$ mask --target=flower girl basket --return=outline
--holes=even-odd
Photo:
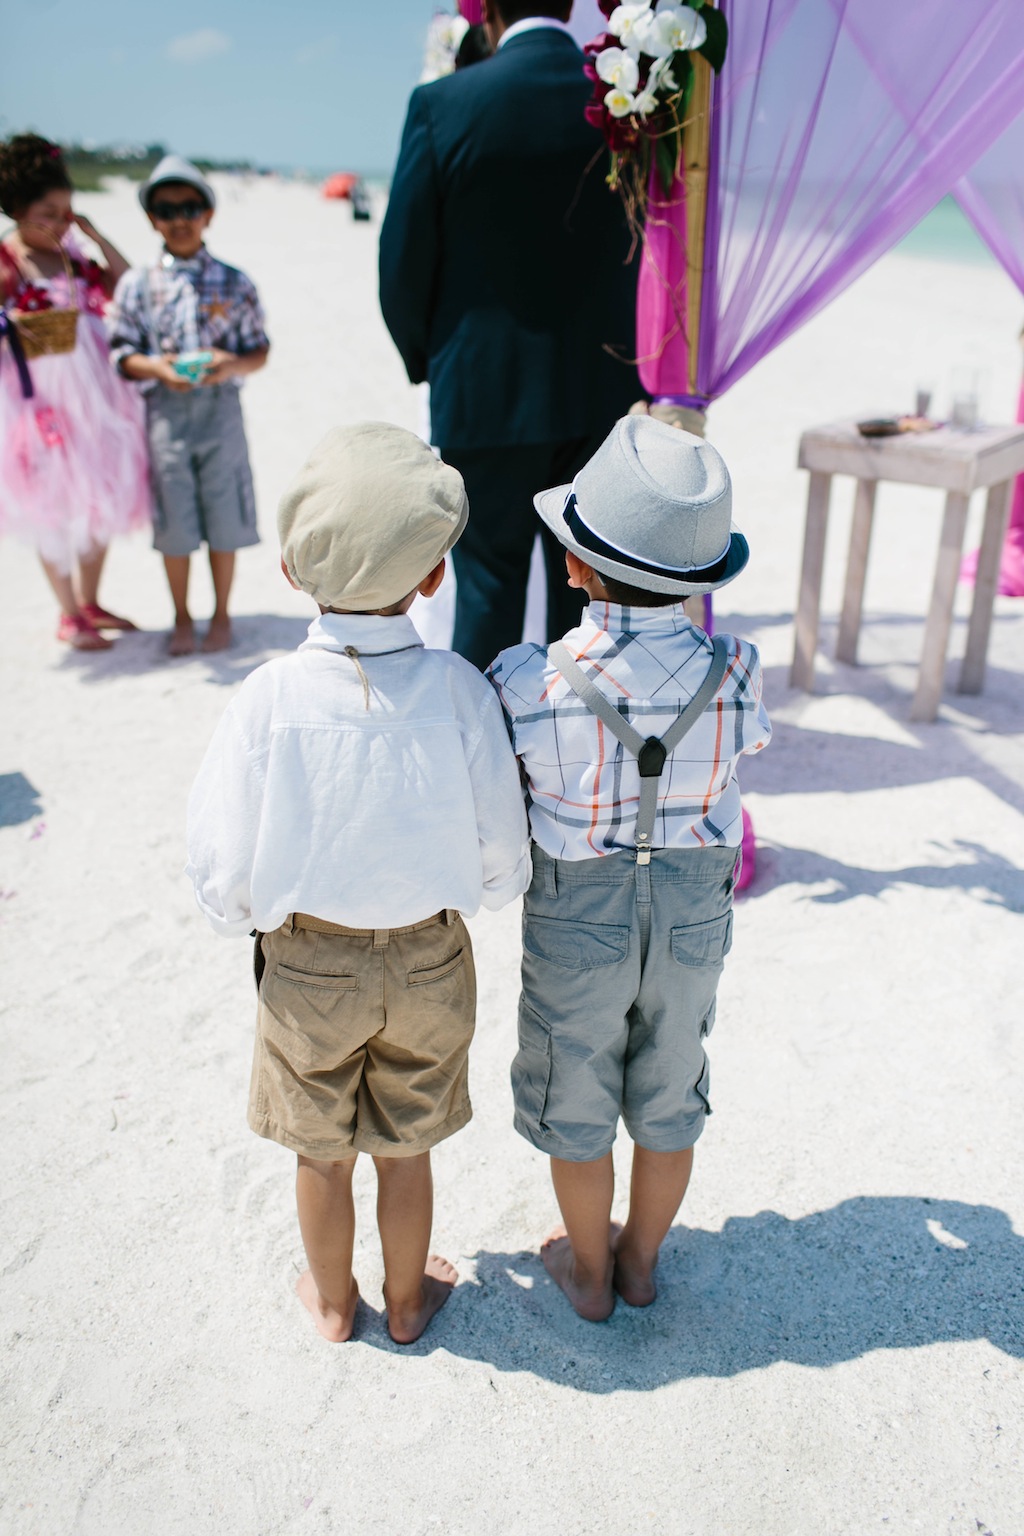
[[[64,263],[68,283],[69,307],[64,309],[52,308],[34,311],[9,310],[10,319],[17,329],[26,358],[33,359],[46,354],[72,353],[76,343],[78,310],[75,280],[68,253],[55,237],[50,236]],[[32,228],[44,228],[33,224]],[[43,230],[49,237],[49,230]]]

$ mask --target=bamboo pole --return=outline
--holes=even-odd
[[[693,88],[683,140],[683,163],[685,194],[687,286],[686,303],[688,392],[694,394],[697,388],[697,367],[704,268],[713,71],[709,63],[695,52],[692,59],[694,73]],[[710,7],[716,0],[706,0]]]

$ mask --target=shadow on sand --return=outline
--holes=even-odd
[[[43,811],[39,793],[22,772],[0,774],[0,827],[16,826],[30,821],[41,815]]]
[[[437,1348],[491,1365],[499,1372],[527,1372],[589,1393],[653,1389],[675,1380],[730,1376],[784,1361],[821,1369],[874,1352],[984,1339],[1009,1356],[1024,1357],[1024,1243],[999,1209],[936,1199],[905,1197],[860,1197],[794,1221],[771,1211],[727,1220],[720,1233],[673,1227],[662,1250],[657,1303],[642,1311],[619,1304],[608,1324],[588,1324],[576,1317],[534,1253],[479,1252],[474,1283],[463,1283],[423,1339],[403,1352],[428,1354]],[[395,1350],[379,1317],[364,1317],[358,1336],[372,1346]]]
[[[170,658],[167,654],[167,631],[139,631],[119,636],[111,651],[85,653],[69,650],[62,657],[59,666],[62,671],[74,671],[85,683],[104,683],[116,678],[142,675],[158,669],[165,672],[168,678],[211,683],[220,686],[229,686],[240,682],[254,669],[274,656],[296,649],[308,632],[309,620],[276,614],[242,614],[232,618],[233,642],[228,650],[207,655],[198,649],[188,657]],[[200,621],[197,625],[198,644],[202,641],[205,626]]]

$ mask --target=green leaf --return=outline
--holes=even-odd
[[[728,25],[722,11],[706,4],[701,12],[707,28],[707,36],[703,45],[697,50],[709,63],[716,74],[720,72],[726,56],[728,37]]]
[[[660,136],[654,140],[655,163],[662,194],[666,201],[670,199],[676,172],[679,139],[675,131]]]

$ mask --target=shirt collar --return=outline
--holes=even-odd
[[[542,16],[524,17],[512,25],[502,34],[497,46],[499,50],[515,37],[522,35],[529,31],[541,29],[550,29],[559,31],[572,38],[571,30],[563,23],[553,18]]]
[[[649,636],[657,634],[683,634],[691,630],[700,636],[704,633],[687,617],[681,599],[673,604],[653,608],[622,605],[604,600],[591,600],[584,612],[581,626],[588,626],[597,631],[613,634],[640,633]]]
[[[408,615],[383,616],[379,615],[326,613],[316,617],[310,625],[307,637],[298,649],[323,649],[341,653],[348,647],[353,647],[361,655],[383,654],[415,647],[423,648],[423,642]]]
[[[186,273],[193,275],[199,275],[208,263],[210,258],[206,248],[204,244],[192,258],[176,258],[164,248],[158,261],[163,271],[173,274]]]

